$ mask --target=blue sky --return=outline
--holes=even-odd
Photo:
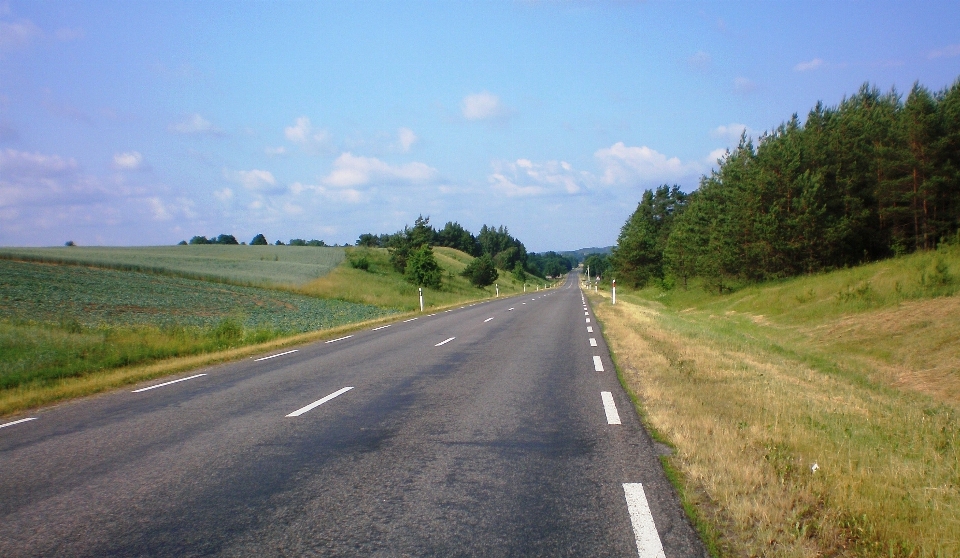
[[[745,129],[753,138],[797,113],[803,118],[819,99],[832,106],[867,82],[906,93],[915,81],[937,91],[960,78],[960,2],[277,2],[0,2],[0,245],[129,245],[172,244],[195,235],[233,234],[245,241],[262,232],[268,239],[317,238],[330,243],[353,243],[362,232],[394,232],[423,214],[437,227],[454,220],[476,233],[482,224],[505,225],[534,252],[611,245],[645,189],[669,182],[690,192]]]

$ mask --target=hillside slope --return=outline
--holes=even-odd
[[[699,290],[619,292],[616,307],[595,294],[597,316],[616,356],[623,381],[637,397],[639,409],[650,426],[677,451],[665,460],[690,505],[700,517],[702,531],[722,554],[781,556],[960,556],[960,390],[960,247],[947,248],[825,274],[760,285],[718,297]]]

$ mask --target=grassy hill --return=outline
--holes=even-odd
[[[699,289],[618,291],[618,304],[600,303],[596,311],[616,357],[623,382],[636,396],[645,420],[676,452],[666,460],[688,502],[699,514],[701,528],[722,554],[784,556],[960,556],[960,410],[960,247],[955,246],[835,272],[754,286],[721,297]]]

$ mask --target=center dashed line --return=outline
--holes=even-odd
[[[587,326],[586,328],[588,333],[593,333],[593,329],[592,326]]]
[[[447,339],[436,344],[435,347],[438,347],[443,345],[455,339],[455,337],[451,337]]]
[[[595,371],[599,372],[603,372],[604,370],[602,362],[600,356],[593,356]]]
[[[664,558],[665,554],[641,483],[623,483],[623,487],[630,517],[640,558]]]
[[[597,342],[595,338],[589,338],[589,340],[590,346],[595,347],[597,346]]]
[[[484,319],[484,323],[486,323],[494,319],[493,317],[490,317],[485,320]]]

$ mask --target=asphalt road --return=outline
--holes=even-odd
[[[564,287],[473,305],[357,333],[345,339],[313,344],[181,375],[179,382],[157,381],[7,419],[0,426],[0,556],[659,556],[707,556],[659,465],[656,446],[644,431],[619,383],[603,339],[572,274]]]

